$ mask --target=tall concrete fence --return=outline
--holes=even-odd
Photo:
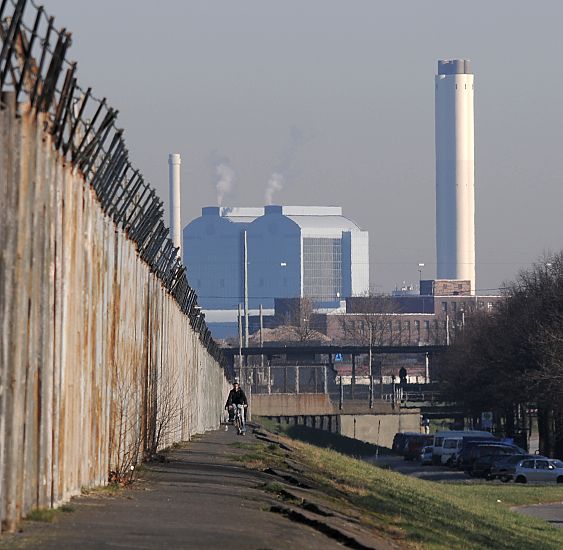
[[[165,447],[219,425],[226,388],[224,360],[209,331],[162,218],[162,202],[129,161],[121,130],[115,128],[115,111],[75,82],[76,65],[64,59],[71,35],[54,29],[53,19],[25,0],[2,1],[0,5],[0,206],[0,515],[2,530],[14,530],[18,520],[37,507],[55,507],[87,487],[128,479],[136,464]]]

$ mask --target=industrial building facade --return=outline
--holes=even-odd
[[[343,216],[341,207],[279,206],[273,205],[262,208],[230,208],[208,207],[202,209],[202,215],[184,228],[184,263],[191,267],[188,276],[198,295],[199,301],[205,309],[235,309],[244,302],[244,244],[246,232],[249,309],[273,307],[275,298],[310,298],[318,303],[336,303],[347,297],[363,295],[369,293],[369,234]]]

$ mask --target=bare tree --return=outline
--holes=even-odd
[[[319,331],[315,330],[314,321],[314,303],[312,299],[308,298],[298,298],[287,300],[286,310],[283,315],[283,326],[287,328],[289,333],[293,335],[297,341],[306,342],[318,340],[319,336]]]
[[[163,370],[154,373],[152,384],[152,405],[148,412],[148,426],[147,443],[145,451],[145,459],[149,460],[153,459],[158,455],[158,451],[169,441],[173,438],[174,432],[178,430],[182,416],[182,395],[178,388],[179,380],[170,376],[165,374]]]
[[[359,345],[372,345],[376,346],[391,345],[399,343],[401,338],[401,329],[396,326],[398,317],[396,305],[392,297],[387,295],[369,295],[361,299],[361,312],[355,313],[344,313],[339,316],[340,340],[347,343]]]
[[[540,452],[549,456],[563,456],[563,253],[542,259],[530,269],[520,273],[514,282],[506,285],[507,299],[500,303],[494,313],[476,312],[468,318],[445,357],[441,371],[445,391],[457,401],[464,404],[467,411],[476,414],[486,409],[494,412],[497,425],[509,435],[518,429],[519,425],[526,422],[524,410],[537,409]]]
[[[122,369],[116,368],[114,372],[113,388],[114,392],[114,398],[112,410],[113,424],[109,439],[110,453],[110,469],[108,475],[108,482],[126,485],[134,479],[135,468],[141,459],[141,452],[143,432],[141,422],[142,417],[139,396],[134,390],[135,386],[130,379],[131,373]]]

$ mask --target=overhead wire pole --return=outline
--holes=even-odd
[[[373,331],[371,321],[369,323],[369,407],[373,409],[374,391],[374,381],[372,363],[372,333]]]
[[[242,378],[242,325],[241,306],[242,305],[238,304],[238,325],[239,347],[239,379]]]
[[[263,346],[263,308],[262,304],[260,304],[259,309],[259,322],[260,320],[259,329],[259,338],[260,348],[264,347]],[[264,365],[264,357],[262,353],[261,358],[261,367],[265,366]]]
[[[247,232],[245,229],[244,234],[244,312],[245,318],[244,337],[244,341],[245,347],[249,347],[249,326],[248,291],[248,249],[247,236]]]

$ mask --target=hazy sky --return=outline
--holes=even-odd
[[[274,204],[341,205],[345,214],[370,232],[371,284],[375,291],[387,291],[403,281],[418,282],[418,262],[425,262],[424,277],[435,277],[434,142],[434,78],[438,58],[471,58],[475,76],[477,289],[494,289],[549,250],[560,250],[563,234],[563,31],[563,2],[507,0],[437,1],[221,0],[149,0],[45,0],[45,8],[73,33],[72,57],[77,60],[79,81],[118,108],[132,158],[167,202],[167,154],[182,153],[183,215],[185,223],[199,215],[202,206],[217,204],[217,166],[223,164],[234,173],[234,186],[223,205],[263,205],[268,181],[275,172],[283,175],[283,188],[273,193]]]

